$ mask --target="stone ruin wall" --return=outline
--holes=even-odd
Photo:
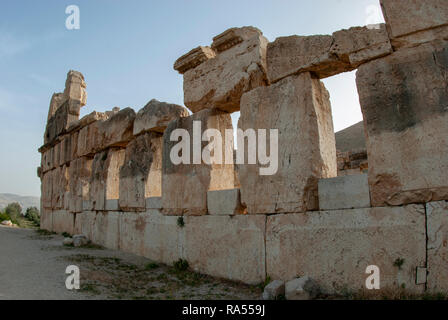
[[[254,27],[232,28],[215,37],[210,47],[197,47],[178,59],[173,66],[184,78],[184,101],[186,108],[153,100],[137,113],[129,108],[102,113],[95,111],[79,120],[80,108],[86,104],[86,86],[82,73],[69,71],[64,92],[52,95],[43,146],[39,149],[43,160],[38,172],[42,182],[42,229],[86,235],[91,241],[109,248],[128,251],[169,265],[180,258],[186,259],[195,271],[252,284],[263,282],[267,278],[289,280],[299,275],[315,278],[325,292],[332,293],[343,289],[356,290],[364,287],[367,265],[376,265],[381,269],[381,288],[403,286],[415,293],[448,291],[448,85],[448,6],[445,0],[416,1],[381,0],[386,23],[375,28],[357,27],[327,35],[280,37],[271,43]],[[240,111],[239,129],[279,129],[279,168],[274,176],[260,176],[259,165],[172,165],[168,155],[173,144],[168,137],[176,128],[183,128],[192,133],[193,121],[201,121],[202,129],[215,128],[221,132],[232,127],[230,113]],[[356,69],[357,86],[363,115],[367,151],[336,152],[329,94],[320,79]],[[397,258],[405,260],[401,269],[393,265]],[[185,226],[178,224],[181,216]]]

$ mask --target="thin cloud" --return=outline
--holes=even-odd
[[[4,30],[0,30],[0,58],[12,57],[18,54],[20,54],[39,44],[50,42],[61,38],[65,35],[60,32],[52,32],[41,35],[32,39],[18,36],[10,32]]]

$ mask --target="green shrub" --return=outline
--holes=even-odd
[[[22,214],[22,209],[19,203],[15,202],[16,203],[10,203],[5,209],[5,213],[9,216],[11,221],[16,224],[19,224],[19,219],[21,218]]]
[[[32,222],[37,226],[41,225],[40,224],[40,219],[39,210],[35,207],[30,207],[26,209],[25,217],[26,219]]]
[[[189,265],[188,261],[187,261],[183,259],[180,259],[174,263],[174,269],[177,271],[186,271],[188,269]]]
[[[11,220],[11,218],[7,213],[1,212],[0,213],[0,222],[4,221]]]

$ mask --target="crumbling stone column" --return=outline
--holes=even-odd
[[[367,146],[369,162],[369,181],[372,206],[398,205],[448,199],[448,85],[448,44],[444,42],[433,42],[414,48],[402,49],[387,57],[366,64],[360,67],[357,73],[357,84],[367,137]]]
[[[309,73],[303,73],[297,76],[288,77],[268,87],[261,87],[244,94],[241,100],[241,115],[238,126],[244,131],[254,129],[257,133],[261,128],[266,130],[267,143],[266,150],[272,154],[278,146],[278,169],[275,173],[268,175],[260,175],[260,168],[265,167],[261,165],[259,161],[255,164],[248,164],[248,153],[247,146],[237,146],[246,149],[236,151],[245,153],[244,164],[239,164],[239,175],[241,187],[241,203],[246,206],[249,214],[261,214],[302,212],[318,209],[318,196],[317,191],[318,179],[337,176],[335,141],[329,95],[323,84]],[[269,138],[271,129],[278,130],[278,145]],[[257,149],[265,141],[258,140]]]
[[[230,114],[214,109],[206,109],[184,118],[180,118],[170,123],[163,135],[162,192],[162,205],[164,213],[170,215],[202,215],[207,213],[207,191],[215,190],[234,189],[234,164],[224,164],[225,157],[224,152],[225,148],[230,148],[230,154],[233,158],[233,134],[230,145],[225,145],[224,137],[226,128],[233,131]],[[204,131],[211,128],[215,129],[220,133],[223,140],[222,156],[223,164],[206,164],[202,158],[202,150],[210,143],[200,140]],[[178,164],[172,163],[171,156],[172,148],[181,142],[171,140],[171,134],[177,129],[183,129],[189,134],[181,138],[185,147],[179,153],[187,161]],[[201,132],[193,132],[194,122],[200,123]],[[193,141],[197,142],[198,146],[193,146]],[[191,151],[187,154],[187,149]]]

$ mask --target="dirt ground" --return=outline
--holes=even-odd
[[[0,226],[0,299],[158,299],[182,299],[205,300],[232,299],[259,299],[262,293],[261,286],[250,286],[219,279],[185,270],[181,263],[176,267],[159,264],[145,258],[115,250],[109,250],[93,245],[77,248],[62,245],[63,236],[34,230],[4,227]],[[68,290],[65,285],[65,281],[68,276],[65,272],[68,265],[77,265],[80,270],[80,290]]]

